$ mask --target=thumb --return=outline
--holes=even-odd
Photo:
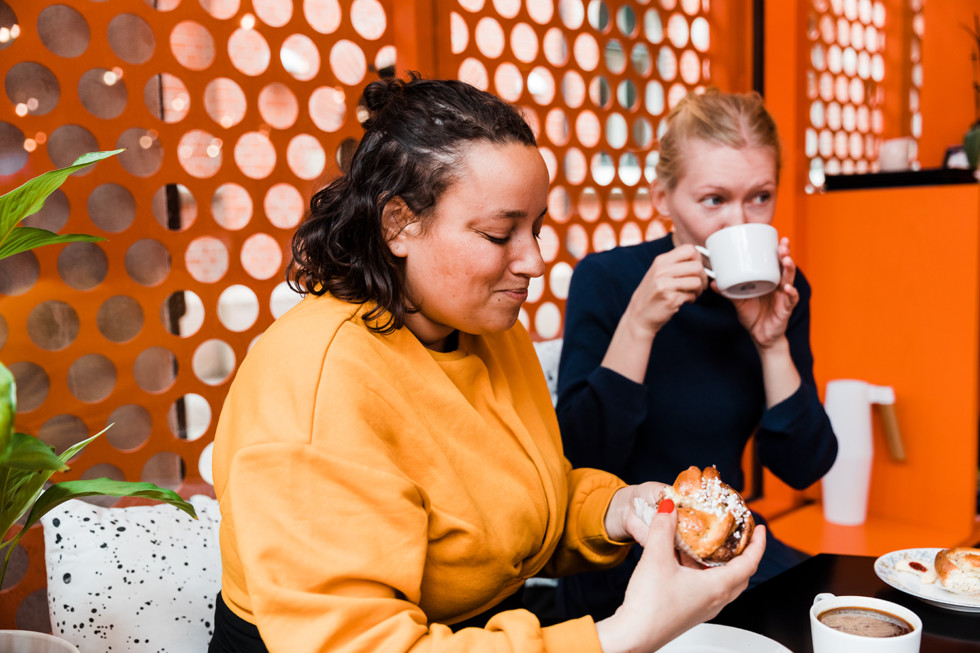
[[[675,561],[674,543],[677,521],[677,514],[672,500],[665,498],[660,501],[657,511],[651,520],[644,546],[644,558],[648,552],[652,556],[662,561],[668,558],[672,561]]]

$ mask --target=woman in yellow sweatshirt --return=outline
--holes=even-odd
[[[408,81],[372,82],[363,95],[370,114],[348,172],[313,195],[309,214],[294,236],[291,282],[307,296],[260,337],[238,370],[218,422],[213,473],[221,510],[222,591],[218,602],[212,652],[513,651],[593,652],[653,651],[688,628],[713,616],[745,587],[765,547],[761,528],[743,556],[723,567],[697,571],[679,563],[672,548],[676,517],[667,502],[649,527],[632,510],[635,496],[655,504],[663,486],[654,482],[630,487],[606,472],[571,468],[564,456],[551,400],[528,334],[517,320],[531,280],[545,271],[536,239],[547,209],[548,173],[529,126],[513,106],[462,82],[425,80],[412,75]],[[621,610],[598,624],[587,618],[545,626],[528,610],[508,608],[527,577],[562,574],[617,564],[634,541],[646,546]]]

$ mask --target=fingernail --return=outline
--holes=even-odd
[[[673,512],[675,506],[673,500],[668,498],[664,498],[658,505],[657,512],[662,513],[668,514]]]

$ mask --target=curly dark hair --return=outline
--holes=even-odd
[[[427,80],[412,72],[407,80],[393,79],[371,82],[365,89],[363,99],[370,114],[363,124],[364,134],[350,161],[349,171],[312,195],[308,214],[292,238],[292,260],[287,278],[293,290],[320,295],[327,293],[351,303],[376,302],[376,306],[364,316],[372,330],[387,334],[403,326],[405,317],[412,309],[403,293],[401,260],[390,253],[382,218],[386,203],[399,196],[424,226],[443,193],[452,185],[466,147],[474,142],[515,143],[536,146],[534,134],[516,107],[489,93],[457,80]]]

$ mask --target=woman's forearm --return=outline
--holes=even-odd
[[[639,384],[643,383],[645,379],[653,341],[656,332],[641,320],[635,318],[630,305],[624,313],[618,324],[602,361],[601,365]]]
[[[762,366],[767,407],[770,408],[790,397],[800,387],[801,377],[792,358],[788,340],[784,335],[776,340],[771,346],[764,348],[757,347]]]

